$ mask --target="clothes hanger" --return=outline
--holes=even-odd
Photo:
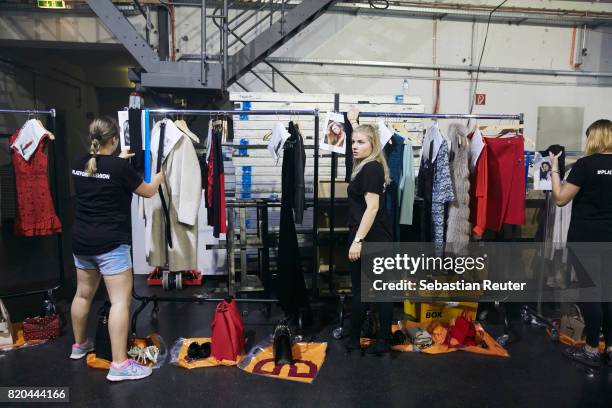
[[[46,128],[41,121],[41,120],[35,117],[34,116],[34,120],[36,120],[40,126],[44,129],[47,135],[50,140],[55,140],[55,135],[47,129]]]
[[[185,120],[182,119],[178,119],[174,121],[175,126],[180,130],[193,141],[196,143],[200,143],[200,138],[196,135],[189,129],[187,124]]]

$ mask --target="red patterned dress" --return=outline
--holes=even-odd
[[[17,207],[15,225],[15,235],[30,237],[50,235],[62,231],[61,221],[56,215],[49,187],[47,168],[48,164],[48,159],[44,149],[48,138],[45,134],[39,141],[35,151],[27,161],[18,151],[16,147],[11,149],[11,157],[15,173],[17,196]],[[12,146],[21,132],[17,131],[9,140]],[[27,148],[30,143],[36,143],[35,139],[25,143],[23,148]]]

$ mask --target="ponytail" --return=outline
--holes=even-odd
[[[90,151],[91,158],[87,162],[85,170],[90,177],[97,172],[97,156],[98,158],[100,148],[107,145],[113,138],[118,136],[119,130],[117,123],[113,118],[106,116],[101,117],[93,120],[89,127],[89,136],[91,140]]]

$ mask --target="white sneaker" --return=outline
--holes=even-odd
[[[75,360],[80,359],[86,356],[87,354],[95,349],[93,341],[91,339],[87,339],[85,343],[79,344],[76,343],[72,345],[72,350],[70,358]]]
[[[134,360],[128,359],[122,366],[118,366],[112,362],[110,369],[106,378],[111,381],[138,380],[147,377],[152,374],[152,369],[146,366],[141,365]]]

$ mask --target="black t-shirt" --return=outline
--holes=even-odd
[[[568,182],[580,187],[579,191],[573,201],[571,218],[568,236],[568,242],[585,242],[612,241],[612,155],[602,154],[595,154],[579,159],[572,168],[567,178]]]
[[[87,155],[76,161],[72,171],[72,175],[76,196],[76,207],[75,222],[73,230],[73,252],[78,255],[99,255],[110,251],[123,244],[131,244],[131,205],[132,193],[143,181],[141,177],[127,160],[112,156],[98,156],[97,161],[97,172],[90,178],[85,170],[86,164],[91,156]]]
[[[378,162],[374,161],[366,163],[348,186],[348,201],[349,205],[348,226],[351,230],[351,240],[353,239],[356,232],[367,207],[365,199],[365,194],[369,192],[379,194],[379,208],[372,226],[364,240],[371,242],[390,242],[392,239],[391,228],[385,210],[384,177],[384,171],[382,165]]]

